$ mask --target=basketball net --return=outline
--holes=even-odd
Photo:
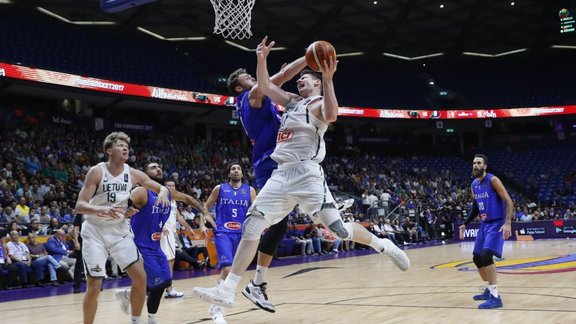
[[[252,36],[251,27],[251,14],[255,1],[256,0],[210,0],[213,6],[215,14],[215,21],[214,34],[221,34],[224,38],[239,39],[249,38]]]

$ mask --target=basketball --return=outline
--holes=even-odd
[[[321,41],[316,41],[309,45],[306,51],[306,61],[308,66],[313,70],[319,73],[323,61],[329,62],[330,58],[336,58],[336,52],[333,46],[329,42],[320,40]]]

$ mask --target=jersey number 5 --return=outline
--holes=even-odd
[[[232,217],[235,218],[237,217],[237,209],[235,208],[233,209],[232,210]]]

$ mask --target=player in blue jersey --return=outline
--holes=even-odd
[[[237,96],[237,104],[236,108],[244,128],[253,145],[252,152],[252,161],[255,173],[257,189],[262,189],[274,170],[277,168],[277,164],[270,156],[274,150],[281,117],[276,105],[272,100],[263,94],[255,80],[246,70],[241,68],[233,72],[228,78],[228,88],[231,93]],[[262,237],[258,250],[257,268],[254,277],[243,291],[243,295],[249,299],[260,308],[270,312],[275,312],[274,306],[268,299],[266,292],[266,274],[278,244],[282,239],[287,229],[287,216],[282,221],[270,227]],[[279,86],[295,77],[306,65],[305,57],[301,57],[291,63],[286,65],[277,73],[271,77],[271,82]]]
[[[242,235],[242,226],[249,208],[256,197],[256,192],[254,188],[242,182],[243,177],[242,166],[238,163],[233,162],[228,167],[228,172],[229,182],[215,186],[212,191],[206,202],[206,209],[209,210],[215,205],[216,227],[214,230],[215,234],[215,242],[218,258],[218,268],[221,270],[219,283],[227,277],[235,254]],[[210,312],[215,323],[221,324],[226,323],[224,317],[225,315],[221,307],[216,305],[211,305]]]
[[[460,230],[460,238],[463,239],[466,226],[479,215],[481,220],[481,225],[476,238],[473,254],[473,260],[483,281],[488,283],[482,294],[473,296],[473,300],[486,300],[477,307],[483,309],[501,308],[503,304],[497,289],[497,273],[492,256],[502,257],[504,240],[508,239],[511,234],[511,222],[514,211],[513,202],[499,178],[487,172],[487,157],[479,153],[473,159],[473,180],[471,189],[474,200],[473,206]]]
[[[146,276],[148,324],[156,324],[156,316],[164,290],[172,285],[172,276],[169,262],[160,244],[163,229],[170,217],[172,204],[168,204],[164,207],[155,205],[157,196],[154,192],[138,186],[130,194],[131,207],[127,215],[132,215],[130,223],[134,236],[134,242],[143,257]],[[182,201],[194,206],[207,213],[202,204],[189,195],[176,191],[174,187],[167,187],[170,191],[169,200]],[[157,163],[153,162],[144,166],[144,171],[150,178],[158,183],[164,184],[162,167]],[[128,314],[130,307],[130,289],[121,289],[116,291],[116,298],[120,300],[122,310]]]

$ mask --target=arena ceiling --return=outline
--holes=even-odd
[[[367,55],[387,55],[401,59],[416,59],[430,55],[460,55],[464,52],[484,54],[490,56],[525,49],[540,51],[555,45],[576,45],[575,36],[559,33],[558,10],[564,6],[569,6],[572,0],[347,0],[256,0],[252,15],[252,38],[232,42],[246,48],[254,48],[263,35],[268,35],[276,41],[278,47],[301,52],[312,40],[325,39],[334,44],[339,54],[350,53],[363,53]],[[112,23],[118,31],[138,30],[150,37],[158,37],[166,39],[197,39],[193,40],[172,40],[177,42],[197,45],[201,42],[211,41],[224,43],[222,36],[213,34],[214,20],[214,10],[209,0],[161,0],[116,13],[106,13],[100,9],[99,0],[1,0],[26,10],[39,11],[65,23],[82,24],[89,22]]]

